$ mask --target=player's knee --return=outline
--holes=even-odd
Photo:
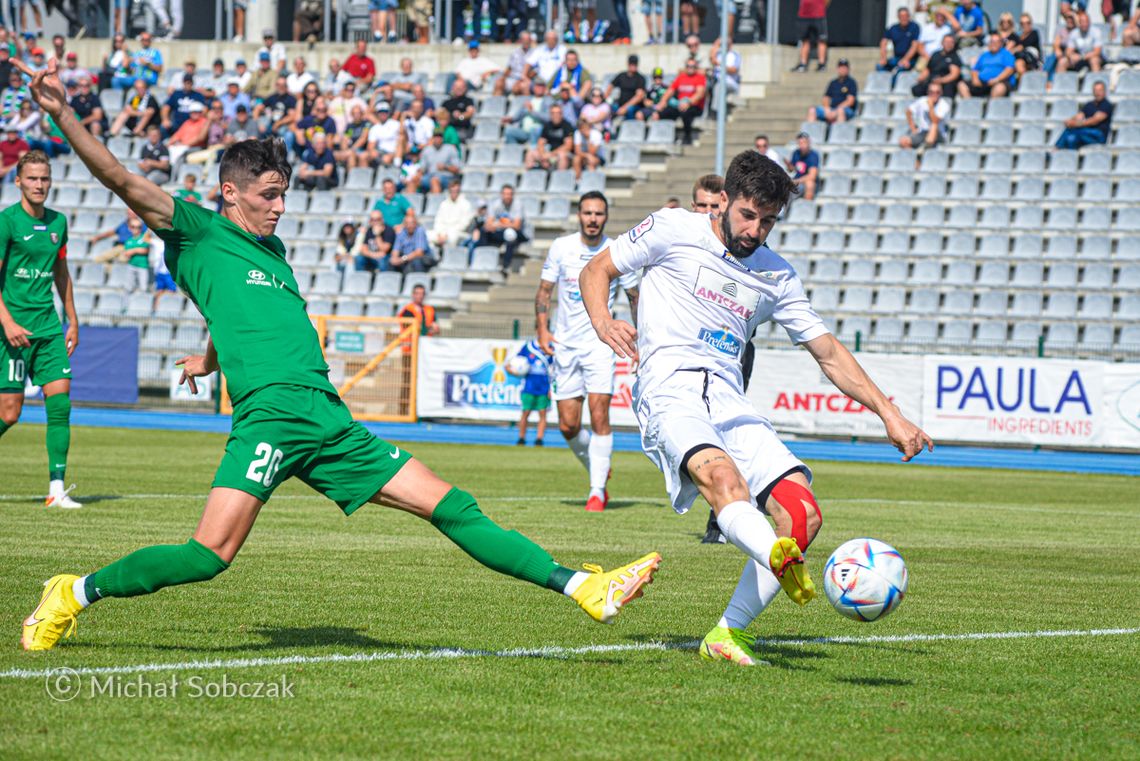
[[[577,437],[581,429],[580,421],[567,420],[560,418],[559,423],[559,429],[562,435],[568,440]]]
[[[6,407],[0,410],[0,419],[9,428],[17,424],[20,417],[20,411],[17,409],[9,409]]]
[[[704,479],[715,504],[725,505],[737,501],[748,501],[750,498],[748,486],[736,468],[729,463],[715,464],[710,465]]]

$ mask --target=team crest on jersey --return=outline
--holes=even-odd
[[[631,243],[636,241],[650,230],[651,230],[654,224],[654,216],[651,215],[629,231],[628,235]]]
[[[59,242],[59,238],[58,233],[54,232],[50,232],[50,236],[52,244],[56,244]]]

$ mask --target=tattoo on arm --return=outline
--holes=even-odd
[[[553,284],[545,282],[541,283],[535,298],[536,328],[545,328],[547,325],[551,299]]]

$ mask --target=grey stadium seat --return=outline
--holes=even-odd
[[[1050,209],[1048,218],[1045,227],[1051,230],[1074,230],[1077,226],[1077,211],[1074,207],[1068,206],[1063,207],[1054,207]]]
[[[813,306],[818,312],[834,312],[838,305],[839,292],[837,287],[822,285],[813,288],[810,299]]]
[[[940,282],[941,278],[941,264],[933,261],[919,261],[915,266],[910,278],[911,282],[921,284],[936,284]]]
[[[1042,329],[1041,322],[1018,322],[1014,323],[1010,340],[1015,343],[1023,344],[1036,343],[1042,334]]]
[[[1015,265],[1011,285],[1018,287],[1028,287],[1037,288],[1041,286],[1044,276],[1044,268],[1042,264],[1034,262],[1032,263],[1020,263]]]
[[[902,283],[906,281],[908,273],[908,266],[906,262],[901,260],[889,260],[882,263],[878,277],[878,281],[882,283]]]
[[[979,225],[985,228],[1008,229],[1010,225],[1010,210],[1007,206],[1001,205],[988,205],[982,208],[982,217]]]
[[[882,288],[878,291],[874,307],[876,312],[884,314],[895,314],[900,313],[904,310],[905,300],[905,291],[899,287]]]
[[[841,307],[843,311],[853,312],[862,312],[869,311],[871,307],[872,295],[871,289],[866,287],[851,287],[844,290]]]
[[[1041,235],[1033,234],[1020,234],[1014,238],[1012,254],[1015,258],[1039,258],[1044,248],[1044,243]]]
[[[1007,285],[1009,281],[1009,265],[1003,261],[986,261],[982,265],[978,278],[979,284],[990,287],[1003,287]]]
[[[1053,259],[1069,260],[1076,256],[1078,245],[1076,236],[1072,235],[1057,235],[1049,239],[1049,247],[1048,256]]]
[[[1072,346],[1076,344],[1078,331],[1076,323],[1070,322],[1064,322],[1062,323],[1054,323],[1049,326],[1045,342],[1047,347],[1055,347]]]
[[[1090,264],[1084,268],[1080,285],[1082,289],[1099,289],[1112,287],[1112,270],[1111,266],[1103,264]]]
[[[945,302],[940,311],[944,314],[970,315],[973,311],[974,305],[974,296],[972,290],[958,289],[947,292]]]
[[[1042,228],[1044,224],[1044,209],[1038,205],[1028,205],[1015,209],[1011,227],[1018,230],[1038,230]]]
[[[1054,264],[1050,267],[1047,278],[1046,283],[1050,288],[1064,289],[1075,288],[1077,284],[1077,268],[1075,264],[1064,262]]]
[[[397,272],[377,272],[372,287],[371,295],[378,297],[395,298],[399,296],[402,279],[402,275]]]
[[[923,319],[910,322],[907,336],[911,341],[920,342],[931,342],[937,339],[937,324],[934,320]]]
[[[908,311],[917,314],[933,314],[937,312],[939,307],[939,295],[937,291],[932,289],[918,289],[912,292],[910,306]]]
[[[951,285],[973,285],[975,276],[975,264],[971,261],[956,261],[949,264],[945,275],[944,282]]]
[[[875,321],[872,335],[876,340],[885,341],[896,341],[901,340],[903,333],[903,323],[900,319],[894,318],[880,318]]]
[[[1085,296],[1079,310],[1079,315],[1082,319],[1089,320],[1106,320],[1111,318],[1112,314],[1112,296],[1105,294],[1090,294]]]
[[[958,343],[965,343],[971,340],[973,328],[970,322],[960,320],[947,323],[943,328],[942,342],[953,344]]]
[[[1049,306],[1043,315],[1051,319],[1076,317],[1077,313],[1077,293],[1071,292],[1052,293],[1049,297]]]

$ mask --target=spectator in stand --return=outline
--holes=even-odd
[[[552,89],[559,89],[568,86],[572,97],[576,102],[581,103],[592,88],[592,75],[582,64],[576,51],[572,49],[567,51],[564,64],[555,74],[551,80],[550,85]]]
[[[210,123],[205,117],[206,107],[198,101],[189,105],[189,116],[175,131],[167,142],[167,147],[170,153],[172,164],[177,165],[180,159],[191,150],[206,147]]]
[[[236,107],[234,118],[224,125],[223,145],[227,147],[234,143],[258,137],[259,131],[255,122],[251,119],[249,111],[243,104]]]
[[[239,82],[240,89],[244,92],[249,93],[252,80],[252,73],[248,68],[246,61],[242,58],[238,58],[235,62],[234,76]]]
[[[476,39],[472,39],[467,45],[468,55],[457,64],[454,72],[457,78],[465,79],[470,89],[481,90],[486,82],[501,71],[501,67],[481,55],[480,42]]]
[[[345,271],[349,263],[353,258],[353,252],[359,231],[356,224],[351,219],[347,219],[341,223],[337,237],[337,243],[334,258],[334,269],[340,273]]]
[[[293,139],[292,128],[295,123],[297,100],[288,90],[285,77],[278,76],[275,83],[275,93],[253,108],[253,115],[262,134],[271,134],[284,138],[288,149],[291,153],[293,146]]]
[[[920,25],[921,30],[919,42],[920,46],[917,55],[919,60],[927,61],[941,50],[945,49],[943,41],[947,36],[951,37],[954,43],[953,49],[957,50],[957,39],[954,33],[954,27],[949,23],[949,18],[942,8],[938,7],[930,12],[931,20],[924,24]]]
[[[879,45],[879,62],[876,68],[879,71],[908,71],[912,69],[917,59],[920,46],[921,27],[911,19],[910,12],[906,7],[900,7],[897,12],[897,23],[886,29]]]
[[[431,143],[432,136],[437,126],[431,114],[426,113],[423,101],[412,101],[408,109],[404,114],[401,121],[404,127],[407,151],[421,151]]]
[[[734,49],[733,42],[730,36],[725,56],[726,62],[726,95],[734,95],[740,92],[742,59],[740,54]],[[710,92],[715,92],[716,84],[719,78],[721,42],[718,37],[710,48],[709,57],[710,67],[708,77]]]
[[[256,68],[252,73],[249,84],[248,89],[255,103],[261,103],[274,94],[276,84],[279,74],[270,64],[270,54],[266,52],[258,55]]]
[[[818,186],[820,161],[818,153],[812,149],[809,135],[805,131],[797,134],[797,147],[786,164],[793,175],[793,182],[805,200],[814,200],[815,193]]]
[[[191,89],[195,89],[196,62],[192,59],[188,59],[184,61],[183,69],[171,72],[166,86],[167,97],[183,89],[183,84],[186,79],[191,80]]]
[[[154,296],[152,302],[152,312],[156,312],[164,295],[168,293],[177,293],[177,286],[166,265],[164,258],[165,243],[159,237],[149,238],[151,246],[153,258],[154,286]]]
[[[692,124],[703,112],[707,87],[707,80],[704,74],[700,71],[698,61],[691,57],[686,63],[684,71],[676,77],[661,100],[655,107],[654,120],[660,119],[669,120],[681,119],[683,127],[682,143],[689,146],[692,142]],[[676,98],[675,106],[671,101]]]
[[[1100,28],[1091,26],[1088,14],[1083,11],[1077,14],[1077,30],[1069,34],[1068,44],[1062,56],[1057,60],[1057,68],[1058,72],[1073,71],[1080,71],[1087,68],[1094,72],[1100,71],[1103,64],[1102,49],[1103,42]]]
[[[697,6],[697,0],[682,0],[679,4],[679,12],[681,19],[681,33],[687,36],[695,36],[700,30],[700,17],[699,10]]]
[[[461,194],[461,183],[456,178],[448,182],[447,197],[440,204],[434,217],[433,226],[429,235],[429,241],[441,252],[448,247],[459,245],[465,239],[476,210],[467,198]]]
[[[984,13],[974,0],[964,0],[955,8],[953,17],[956,27],[955,34],[959,42],[959,46],[968,46],[981,44],[986,31],[986,25]]]
[[[320,96],[319,86],[314,82],[306,86],[297,100],[297,105],[295,110],[297,122],[312,114],[314,105]]]
[[[817,71],[826,70],[828,32],[826,14],[829,0],[798,0],[797,36],[800,41],[800,59],[798,65],[793,68],[794,72],[807,72],[812,43],[816,44],[817,60]]]
[[[573,42],[588,43],[592,41],[599,42],[602,40],[594,40],[593,35],[598,27],[597,20],[597,0],[566,0],[568,22],[567,33],[567,41]],[[585,35],[581,33],[582,25],[581,18],[584,9],[586,17]]]
[[[675,196],[670,196],[666,201],[663,208],[675,209],[680,208],[680,200]]]
[[[363,92],[371,87],[376,77],[376,69],[374,60],[367,53],[367,41],[361,38],[356,41],[354,51],[344,62],[344,69],[355,79],[358,90]]]
[[[849,62],[844,58],[840,58],[837,64],[838,77],[831,81],[826,89],[821,106],[810,108],[807,115],[807,121],[812,122],[819,120],[829,123],[844,122],[855,117],[857,110],[857,84],[849,74]]]
[[[564,65],[568,49],[559,41],[557,32],[549,28],[544,35],[542,45],[536,48],[527,61],[526,78],[533,81],[542,80],[549,85],[555,75]]]
[[[225,124],[223,107],[219,100],[213,100],[206,112],[207,130],[204,150],[187,153],[184,162],[207,165],[202,173],[207,173],[211,165],[219,159],[225,146]]]
[[[5,182],[10,182],[14,179],[16,165],[20,158],[30,150],[30,146],[22,137],[17,127],[13,124],[5,128],[6,139],[0,142],[0,172],[3,176]]]
[[[336,126],[337,134],[343,134],[353,111],[359,109],[361,113],[365,112],[367,105],[365,101],[357,95],[356,80],[350,79],[342,85],[337,94],[328,104],[329,114]]]
[[[225,90],[230,77],[226,72],[224,60],[217,58],[213,61],[210,72],[204,77],[197,77],[197,89],[210,99],[216,98]]]
[[[582,107],[579,114],[579,122],[584,121],[590,124],[591,128],[599,131],[603,140],[608,140],[612,132],[612,116],[613,110],[610,104],[606,102],[604,94],[600,88],[594,88],[589,94],[589,99]]]
[[[525,163],[527,169],[541,168],[548,170],[555,168],[560,170],[569,169],[573,148],[573,126],[563,118],[563,108],[557,104],[550,107],[550,119],[542,128],[536,146],[526,152]]]
[[[263,46],[258,49],[258,56],[263,52],[270,54],[271,66],[278,72],[284,74],[287,62],[287,54],[284,45],[276,41],[276,33],[272,28],[266,27],[262,33]]]
[[[1051,81],[1056,70],[1060,59],[1064,57],[1069,44],[1070,37],[1076,30],[1077,23],[1074,15],[1069,14],[1062,17],[1063,25],[1059,26],[1053,40],[1053,52],[1047,56],[1043,65]]]
[[[531,80],[527,78],[528,61],[533,52],[533,43],[534,39],[530,32],[523,30],[518,37],[519,46],[511,53],[506,66],[500,76],[495,79],[494,94],[499,95],[511,94],[516,95],[529,95],[531,91]]]
[[[364,116],[364,108],[357,106],[353,106],[349,119],[343,131],[338,131],[337,148],[333,153],[338,163],[342,163],[349,169],[356,167],[368,166],[368,161],[366,156],[368,133],[372,125]]]
[[[296,0],[292,26],[293,42],[305,41],[312,45],[320,39],[323,33],[325,4],[322,0]]]
[[[151,124],[146,131],[146,141],[140,150],[140,157],[138,163],[138,171],[149,180],[158,185],[163,185],[170,181],[172,168],[169,151],[162,141],[161,131],[157,124]]]
[[[161,109],[161,124],[167,137],[173,136],[189,118],[193,107],[200,106],[204,112],[208,101],[205,96],[193,89],[193,79],[183,79],[182,89],[171,95]]]
[[[298,121],[293,130],[297,150],[301,151],[311,143],[318,134],[324,134],[329,137],[337,134],[336,122],[328,115],[328,105],[324,98],[316,98],[311,114]]]
[[[634,116],[637,120],[644,121],[654,116],[657,112],[657,105],[663,103],[668,104],[667,94],[670,90],[664,82],[664,74],[661,67],[656,67],[652,73],[652,80],[646,92],[642,107],[635,111]]]
[[[225,91],[216,98],[221,103],[225,120],[230,120],[234,119],[238,108],[243,107],[248,111],[252,106],[249,95],[240,89],[240,82],[235,78],[231,78],[226,81]]]
[[[926,96],[916,100],[907,108],[906,115],[909,133],[900,138],[899,145],[905,149],[916,148],[920,155],[926,150],[934,147],[944,141],[946,136],[951,105],[949,101],[942,97],[942,86],[937,82],[933,82],[928,85]]]
[[[297,169],[296,187],[309,191],[313,190],[324,191],[337,187],[339,183],[334,155],[328,143],[328,135],[321,130],[313,134],[307,147],[301,156],[301,161]]]
[[[4,122],[4,128],[13,127],[23,136],[29,140],[37,130],[40,117],[40,113],[34,110],[32,101],[25,101],[20,104],[19,110]]]
[[[767,135],[762,134],[755,136],[754,143],[754,149],[775,163],[781,166],[786,166],[782,158],[770,145],[769,139]]]
[[[434,0],[410,0],[407,4],[407,15],[414,28],[414,41],[418,44],[431,44],[431,27],[434,5]]]
[[[610,103],[616,117],[623,119],[634,117],[644,102],[648,85],[645,78],[639,71],[639,57],[635,54],[627,57],[627,70],[615,76],[606,89],[604,95],[605,100]]]
[[[0,120],[8,120],[18,113],[21,104],[26,101],[31,102],[30,92],[25,84],[22,76],[18,70],[13,69],[9,76],[8,85],[0,95]]]
[[[400,72],[391,79],[387,81],[378,82],[374,91],[373,98],[374,102],[372,107],[375,108],[375,102],[382,100],[397,104],[398,109],[403,107],[399,104],[409,103],[413,98],[413,91],[420,79],[413,69],[413,63],[410,58],[405,57],[400,60]]]
[[[97,137],[101,136],[108,127],[104,111],[98,97],[92,91],[92,84],[90,79],[83,77],[78,82],[78,93],[70,99],[69,103],[82,125],[93,135]]]
[[[1012,13],[1008,12],[1004,12],[1000,15],[997,27],[995,31],[1001,36],[1003,46],[1013,52],[1012,47],[1012,43],[1016,41],[1017,34]]]
[[[1039,34],[1033,25],[1032,17],[1027,13],[1022,12],[1019,19],[1020,29],[1006,44],[1008,50],[1014,54],[1016,74],[1020,77],[1026,73],[1041,68],[1041,43]]]
[[[382,183],[382,196],[373,204],[373,210],[383,213],[384,223],[395,230],[401,229],[407,211],[412,208],[410,201],[403,194],[397,194],[395,181],[390,178],[385,178]]]
[[[149,292],[150,274],[150,244],[147,238],[148,234],[141,220],[137,217],[127,220],[130,237],[125,241],[123,254],[126,258],[130,268],[131,282],[128,292],[133,293],[137,291]]]
[[[73,51],[66,54],[65,65],[58,70],[58,75],[62,83],[66,86],[77,85],[80,79],[86,78],[91,82],[95,82],[96,78],[90,71],[78,65],[78,55]]]
[[[436,126],[444,130],[444,143],[456,146],[462,157],[462,141],[458,133],[450,123],[450,113],[445,109],[441,107],[434,111]]]
[[[578,118],[579,110],[581,103],[574,98],[572,87],[569,83],[563,83],[558,89],[552,92],[555,104],[559,105],[562,109],[563,115],[566,121],[576,125]]]
[[[1114,106],[1106,97],[1106,87],[1103,81],[1096,81],[1093,86],[1093,99],[1082,106],[1077,114],[1065,121],[1065,128],[1056,142],[1056,147],[1060,149],[1079,149],[1086,145],[1106,143],[1111,132],[1111,124]]]
[[[53,45],[52,56],[58,61],[64,61],[69,54],[66,51],[66,38],[60,34],[55,34],[52,38],[52,47]]]
[[[107,250],[92,257],[92,262],[104,264],[107,271],[109,271],[113,262],[125,261],[124,254],[124,246],[127,240],[131,237],[130,224],[132,220],[141,220],[135,212],[128,207],[126,211],[126,216],[116,227],[102,231],[92,237],[90,241],[91,247],[105,239],[115,238],[115,244]],[[145,222],[142,227],[145,231]]]
[[[396,233],[391,256],[392,268],[404,274],[427,272],[435,266],[436,260],[432,254],[426,231],[419,223],[415,209],[408,208],[405,214],[402,228]]]
[[[296,56],[293,62],[293,71],[286,76],[287,84],[290,93],[297,95],[301,95],[308,84],[316,84],[316,77],[307,68],[307,62],[303,56]]]
[[[502,274],[506,275],[519,245],[528,240],[524,231],[526,219],[521,203],[515,198],[513,185],[506,184],[501,187],[500,196],[491,203],[476,237],[468,245],[471,252],[478,245],[503,246]]]
[[[37,46],[29,48],[28,53],[31,59],[27,63],[34,73],[46,68],[46,58],[44,48]]]
[[[328,72],[323,79],[319,82],[319,86],[322,91],[327,94],[335,94],[340,92],[344,84],[351,82],[355,84],[355,79],[342,66],[338,58],[333,57],[328,60]]]
[[[708,174],[697,179],[692,188],[692,195],[691,210],[698,213],[718,215],[720,210],[720,195],[723,189],[723,178],[716,174]]]
[[[459,134],[462,140],[469,139],[473,131],[472,120],[475,115],[475,102],[467,93],[467,81],[461,77],[457,77],[451,86],[451,97],[442,103],[442,107],[449,112],[451,124]]]
[[[141,47],[131,57],[131,82],[124,82],[119,86],[124,90],[133,83],[133,79],[143,79],[150,86],[156,85],[163,70],[163,59],[160,51],[153,47],[153,38],[150,33],[144,31],[139,35],[138,40]]]
[[[504,126],[504,139],[507,143],[530,144],[537,141],[546,122],[546,116],[553,102],[547,95],[546,83],[542,80],[536,80],[533,85],[533,92],[518,108],[515,113],[503,117],[502,122]]]
[[[395,43],[399,40],[396,28],[396,11],[398,7],[398,0],[369,0],[368,5],[370,15],[373,41]]]
[[[975,97],[1005,97],[1015,84],[1015,61],[1012,53],[1003,47],[1000,35],[995,33],[990,35],[986,49],[976,60],[968,75],[962,78],[958,85],[959,95],[964,98]]]
[[[579,128],[574,132],[573,141],[572,165],[576,179],[580,179],[583,170],[592,170],[604,166],[604,158],[602,152],[604,141],[602,131],[594,126],[586,119],[582,118],[579,122]]]
[[[130,94],[111,126],[109,132],[111,136],[116,136],[125,128],[132,135],[137,137],[147,134],[150,126],[159,127],[159,105],[157,101],[149,92],[145,84],[141,80],[133,86]]]
[[[664,21],[665,17],[664,0],[642,0],[641,11],[646,23],[648,38],[647,44],[651,45],[664,43]]]
[[[537,412],[538,421],[534,446],[543,447],[550,401],[550,374],[552,370],[553,357],[547,354],[538,344],[537,339],[530,339],[520,350],[516,356],[523,357],[527,363],[526,369],[521,373],[516,373],[511,367],[512,362],[507,362],[503,370],[512,375],[521,375],[524,379],[520,396],[521,406],[521,414],[517,425],[518,435],[517,446],[525,446],[527,429],[531,411]]]
[[[11,72],[14,68],[11,62],[11,57],[7,45],[0,44],[0,83],[8,82],[10,77]]]
[[[125,80],[119,78],[129,76],[130,57],[125,38],[122,34],[115,34],[112,39],[112,45],[111,52],[103,58],[103,65],[100,80],[101,87],[114,87],[122,90],[130,87],[133,80]],[[10,67],[7,54],[3,61]],[[8,44],[0,45],[8,52]],[[7,81],[6,75],[3,81]]]
[[[1133,13],[1126,23],[1122,32],[1122,42],[1125,47],[1140,45],[1140,4],[1138,4]]]
[[[426,288],[420,284],[416,284],[412,290],[412,301],[400,310],[396,317],[416,319],[420,320],[420,336],[435,336],[441,332],[437,321],[434,307],[425,304]]]
[[[452,145],[448,145],[443,142],[443,130],[437,127],[432,135],[430,143],[420,151],[420,160],[423,166],[423,174],[419,189],[434,194],[443,192],[443,188],[456,180],[461,170],[461,161],[457,149]]]
[[[368,164],[374,166],[378,165],[399,166],[402,161],[403,132],[402,125],[395,119],[391,118],[391,109],[388,103],[382,102],[376,106],[376,114],[377,120],[369,130],[367,141],[366,159]]]
[[[358,231],[356,241],[351,250],[355,271],[386,272],[391,270],[390,254],[395,240],[395,229],[386,223],[382,212],[374,209],[370,212],[368,223]]]
[[[44,112],[36,127],[35,136],[28,139],[30,149],[42,151],[50,158],[71,153],[71,148],[64,135],[51,115]]]
[[[961,76],[963,65],[956,48],[956,40],[952,35],[948,35],[942,39],[942,49],[930,57],[926,67],[919,75],[916,83],[912,88],[912,94],[916,97],[924,97],[930,84],[937,83],[941,85],[944,96],[952,100],[956,95]]]

